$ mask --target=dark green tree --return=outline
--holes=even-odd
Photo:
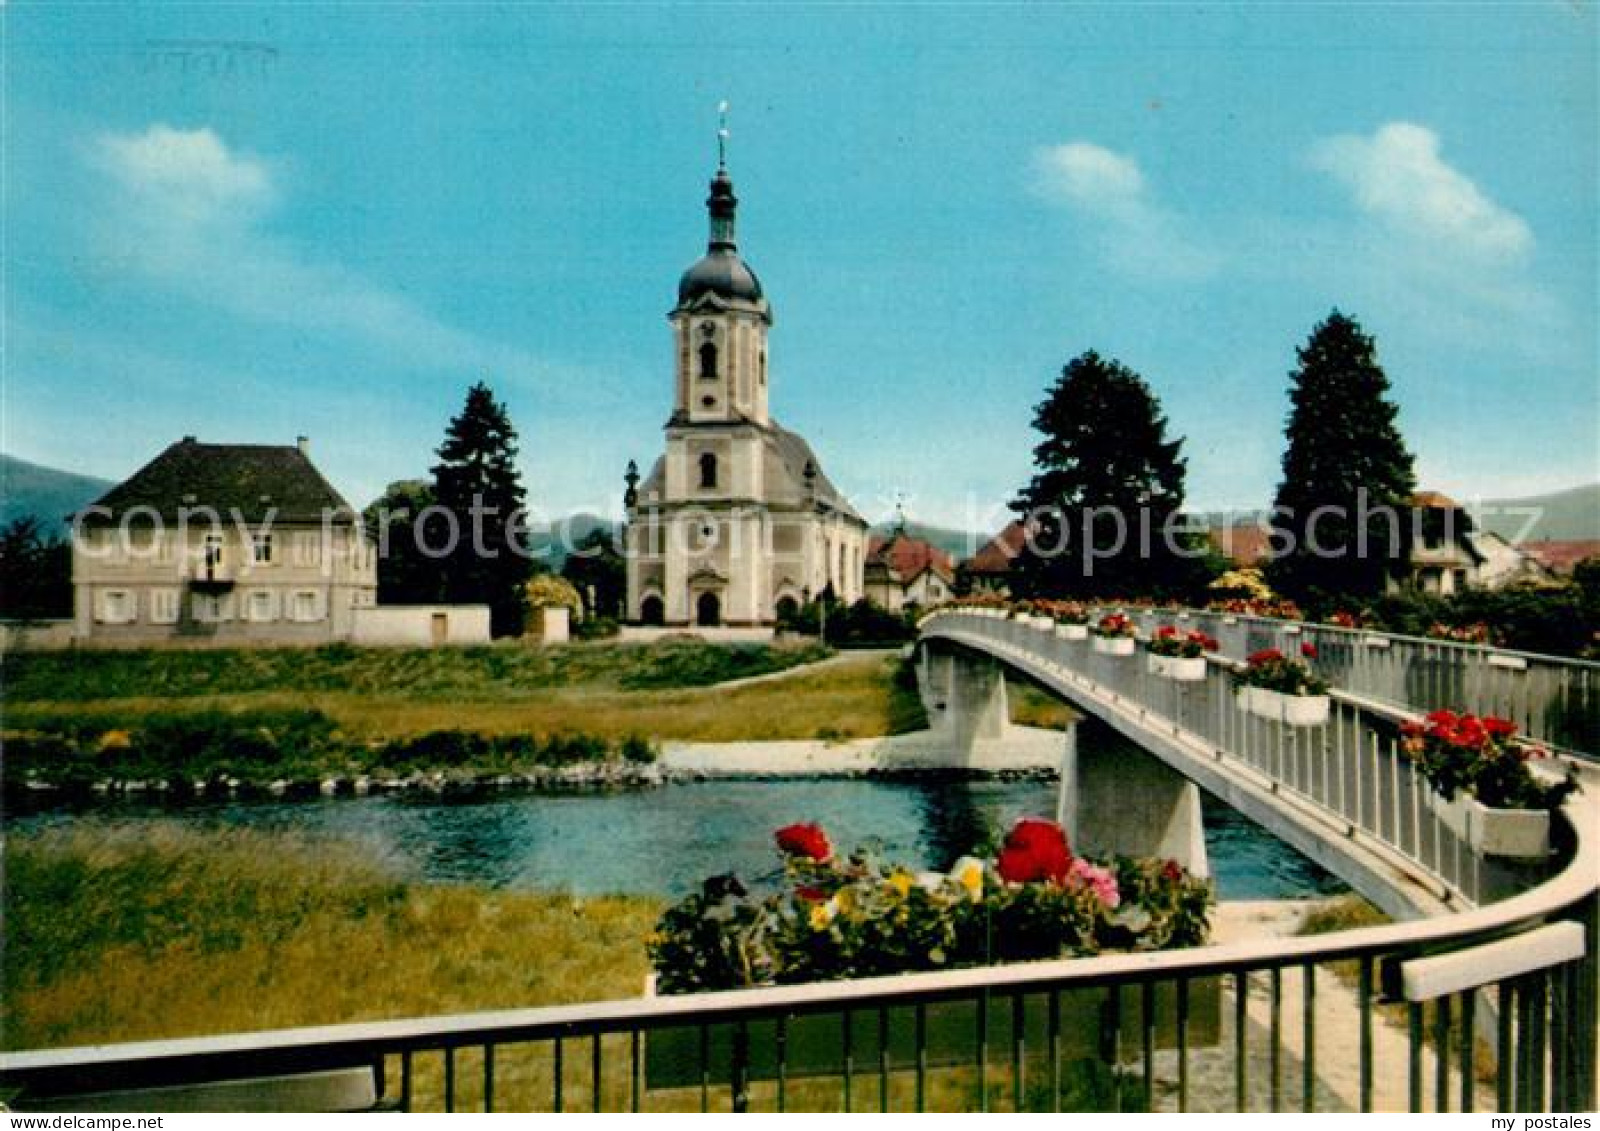
[[[429,510],[435,502],[432,484],[424,479],[391,482],[380,498],[369,505],[363,516],[369,534],[378,548],[378,601],[383,604],[427,604],[444,600],[443,572],[440,561],[429,555],[428,547],[443,547],[450,522]]]
[[[1180,455],[1183,439],[1169,439],[1158,401],[1141,377],[1121,364],[1089,351],[1071,361],[1035,411],[1033,425],[1044,437],[1034,450],[1035,476],[1012,505],[1032,532],[1015,564],[1016,587],[1026,596],[1179,595],[1201,585],[1203,570],[1196,538],[1182,533],[1180,509],[1184,498],[1185,461]]]
[[[517,434],[503,406],[497,402],[488,386],[480,382],[468,390],[464,408],[449,424],[433,473],[434,504],[453,515],[457,537],[451,553],[441,558],[444,599],[457,603],[485,603],[491,609],[491,630],[495,636],[520,635],[525,627],[526,607],[523,587],[533,571],[522,528],[524,492],[516,466]]]
[[[1315,606],[1339,597],[1378,595],[1409,552],[1409,502],[1415,486],[1412,458],[1397,428],[1397,406],[1388,399],[1390,382],[1378,362],[1374,342],[1354,320],[1334,310],[1297,351],[1299,366],[1291,375],[1291,409],[1286,428],[1287,446],[1272,519],[1275,555],[1268,577],[1280,591]]]
[[[575,587],[584,600],[587,616],[620,621],[623,615],[626,590],[626,567],[612,532],[602,527],[596,527],[578,541],[568,555],[561,569],[561,575]]]
[[[73,614],[70,543],[60,538],[46,536],[42,522],[34,516],[20,516],[0,530],[0,617],[19,620],[34,620],[68,618]]]

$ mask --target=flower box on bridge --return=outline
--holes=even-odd
[[[1093,638],[1092,645],[1095,652],[1099,654],[1111,656],[1130,656],[1134,654],[1136,641],[1133,637],[1122,636],[1118,637],[1097,636]]]
[[[1055,630],[1056,638],[1072,641],[1082,641],[1088,638],[1089,629],[1087,624],[1057,623]]]
[[[1448,800],[1429,788],[1424,796],[1428,808],[1472,850],[1482,855],[1512,858],[1542,858],[1549,853],[1549,812],[1541,810],[1490,808],[1465,793]]]
[[[780,1050],[785,1077],[840,1077],[849,1061],[862,1076],[878,1073],[881,1030],[886,1029],[888,1070],[895,1073],[915,1072],[919,1059],[919,1036],[915,1008],[895,1005],[881,1013],[874,1008],[787,1015],[781,1038],[777,1016],[744,1025],[745,1075],[749,1081],[774,1080],[779,1076]],[[1055,1020],[1061,1060],[1127,1063],[1143,1055],[1143,994],[1137,986],[1056,990]],[[1009,1065],[1015,1036],[1016,998],[997,993],[987,1000],[952,1000],[926,1004],[921,1039],[925,1068],[976,1068],[981,1054],[991,1066]],[[729,1024],[650,1030],[645,1041],[645,1085],[652,1090],[730,1084],[738,1027]],[[1190,1048],[1215,1046],[1220,1038],[1221,978],[1207,976],[1189,982],[1185,1039]],[[1042,990],[1022,997],[1020,1045],[1031,1057],[1051,1049],[1051,992]],[[1178,992],[1171,982],[1158,984],[1150,996],[1154,1049],[1179,1048]],[[647,983],[647,997],[653,993],[654,978]]]
[[[1205,680],[1207,672],[1207,660],[1203,657],[1180,657],[1151,654],[1147,657],[1149,673],[1159,677],[1180,682],[1195,682]]]
[[[1330,717],[1331,703],[1328,695],[1292,695],[1259,687],[1245,686],[1237,689],[1237,702],[1247,713],[1293,726],[1316,726],[1325,724]]]

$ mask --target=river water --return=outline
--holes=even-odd
[[[787,779],[760,781],[705,781],[634,790],[574,793],[489,792],[459,799],[415,794],[313,800],[158,803],[112,802],[76,812],[48,811],[7,819],[13,832],[55,823],[115,820],[196,824],[293,832],[350,840],[417,879],[508,888],[681,897],[709,875],[731,871],[753,880],[777,869],[771,831],[794,821],[820,821],[842,849],[875,836],[891,858],[916,868],[944,868],[977,845],[997,839],[1018,816],[1054,814],[1056,787],[1053,781],[957,781],[844,779]],[[1312,862],[1222,805],[1207,799],[1204,818],[1208,854],[1222,900],[1303,898],[1344,891],[1342,884]]]

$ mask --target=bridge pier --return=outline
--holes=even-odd
[[[1074,852],[1089,855],[1119,854],[1171,858],[1194,875],[1210,875],[1203,831],[1201,803],[1198,787],[1162,761],[1090,718],[1068,728],[1061,774],[1057,818],[1066,830]],[[1080,744],[1078,730],[1084,724],[1097,728],[1092,741]]]
[[[933,729],[942,731],[959,763],[972,764],[977,760],[980,744],[1004,742],[1010,729],[1009,705],[1003,668],[993,660],[959,651],[922,648],[922,692]]]

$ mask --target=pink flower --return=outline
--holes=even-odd
[[[1080,857],[1072,860],[1067,873],[1067,886],[1090,889],[1106,910],[1113,910],[1120,905],[1120,897],[1115,878],[1108,869],[1098,867]]]

